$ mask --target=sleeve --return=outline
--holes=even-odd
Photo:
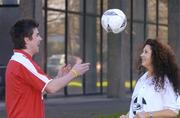
[[[52,79],[48,78],[48,77],[45,73],[41,73],[36,70],[33,70],[33,69],[22,66],[21,65],[21,70],[20,74],[21,72],[21,77],[25,83],[42,92],[43,92],[46,86]]]
[[[163,99],[162,97],[164,105],[164,109],[170,109],[178,113],[177,100],[177,95],[176,95],[170,82],[166,79],[168,81],[165,81],[165,90],[163,94]]]
[[[139,91],[142,86],[143,80],[144,82],[143,77],[142,77],[138,79],[135,86],[132,96],[132,98],[139,93]]]
[[[180,94],[177,99],[177,107],[179,111],[180,109]]]
[[[133,102],[135,95],[136,97],[138,93],[140,88],[141,88],[142,84],[141,84],[143,80],[143,77],[139,78],[141,79],[138,79],[133,92],[131,99],[129,111],[129,118],[133,118],[134,116],[133,111],[132,107],[133,109]]]

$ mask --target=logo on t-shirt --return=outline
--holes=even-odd
[[[139,112],[143,111],[144,104],[145,106],[147,104],[145,99],[142,97],[136,96],[134,99],[132,105],[133,103],[132,108],[134,116],[137,112]]]

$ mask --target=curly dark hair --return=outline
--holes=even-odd
[[[14,45],[14,49],[25,49],[26,47],[25,48],[25,43],[24,38],[27,37],[31,38],[33,33],[33,29],[38,27],[40,25],[37,22],[31,19],[24,19],[17,21],[14,26],[13,25],[10,31],[10,34]]]
[[[180,85],[179,70],[175,55],[175,54],[171,48],[168,44],[163,43],[156,39],[149,39],[147,40],[146,40],[143,46],[143,49],[146,45],[150,45],[152,52],[152,63],[154,76],[155,76],[153,81],[154,81],[155,86],[155,90],[157,91],[164,88],[164,85],[165,81],[164,77],[167,76],[170,82],[171,83],[176,94],[179,95],[180,93]],[[144,72],[144,68],[141,64],[141,59],[139,56],[139,61],[138,66],[139,64],[138,68],[139,72]]]

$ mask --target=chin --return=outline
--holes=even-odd
[[[36,51],[36,53],[39,53],[39,48],[37,48]]]
[[[142,63],[141,66],[144,66],[144,63]]]
[[[146,65],[142,63],[141,66],[144,66],[142,67],[146,68]]]
[[[39,53],[39,50],[35,50],[34,53],[35,54]]]
[[[36,54],[40,52],[38,51],[40,50],[36,51]]]

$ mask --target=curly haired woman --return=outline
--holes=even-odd
[[[177,117],[178,113],[178,97],[180,94],[180,84],[179,71],[174,52],[171,49],[168,45],[166,45],[155,39],[148,39],[144,44],[142,53],[140,56],[139,70],[141,73],[145,70],[146,72],[141,76],[136,85],[132,96],[131,101],[130,110],[128,114],[120,116],[120,118],[164,118]]]

